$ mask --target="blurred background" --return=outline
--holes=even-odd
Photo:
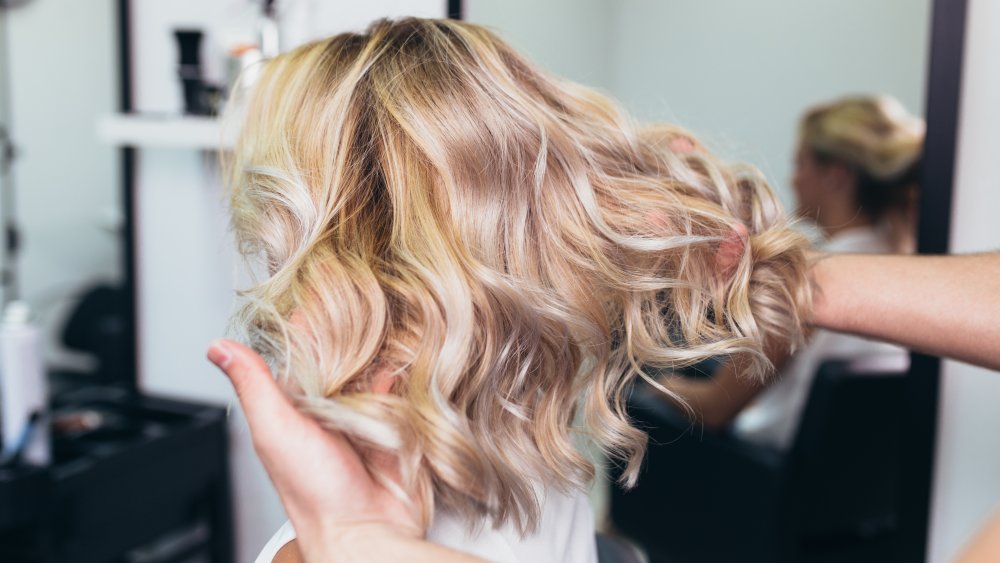
[[[928,122],[921,168],[907,186],[919,185],[922,208],[914,236],[924,251],[980,251],[1000,246],[994,215],[1000,205],[996,171],[999,84],[988,57],[1000,44],[986,29],[1000,24],[1000,8],[986,0],[818,0],[724,0],[710,3],[675,0],[196,0],[0,0],[0,214],[4,222],[2,298],[7,310],[0,342],[0,383],[4,461],[0,468],[0,561],[250,561],[286,517],[249,441],[227,382],[203,358],[208,342],[223,334],[246,275],[229,235],[217,160],[233,132],[217,119],[236,75],[262,60],[314,38],[363,28],[375,18],[400,16],[457,17],[489,27],[552,73],[601,89],[641,121],[678,123],[727,159],[751,163],[762,171],[787,206],[815,223],[811,231],[820,243],[836,234],[803,202],[802,158],[831,157],[809,153],[801,123],[808,110],[849,97],[893,100],[890,113]],[[908,561],[948,561],[1000,498],[1000,459],[989,429],[1000,423],[992,406],[1000,396],[1000,377],[968,366],[923,358],[878,368],[825,364],[859,359],[845,352],[821,357],[811,367],[791,444],[777,448],[740,439],[729,427],[669,435],[670,404],[632,402],[635,416],[664,431],[664,444],[684,435],[678,448],[656,444],[637,494],[614,493],[606,471],[591,493],[599,528],[632,541],[654,561]],[[864,171],[855,163],[838,161],[851,179],[846,189],[856,201]],[[859,405],[858,396],[873,396],[875,382],[880,403]],[[718,365],[692,377],[705,379]]]

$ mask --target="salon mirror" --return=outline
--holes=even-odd
[[[765,175],[789,211],[801,214],[812,237],[831,251],[886,252],[898,248],[889,243],[885,215],[865,217],[858,197],[869,181],[860,165],[837,158],[833,129],[859,139],[883,135],[878,129],[895,127],[896,144],[885,142],[873,151],[910,151],[909,205],[915,207],[924,118],[932,4],[929,0],[878,2],[792,2],[787,0],[704,2],[625,0],[608,3],[589,1],[565,15],[565,25],[544,32],[500,9],[471,3],[468,19],[490,23],[546,68],[609,93],[640,121],[678,123],[727,160],[751,163]],[[633,390],[629,407],[638,424],[650,429],[650,450],[637,488],[629,493],[614,485],[594,490],[599,515],[606,508],[605,527],[632,540],[655,562],[766,561],[897,561],[909,544],[922,550],[924,531],[909,524],[928,515],[904,514],[904,474],[912,453],[903,446],[915,426],[907,425],[908,351],[818,332],[807,346],[785,363],[768,386],[743,380],[742,385],[758,389],[733,403],[734,387],[725,383],[726,358],[658,376],[661,382],[687,398],[692,415],[645,384]],[[804,126],[804,115],[825,103],[822,131]],[[859,115],[881,103],[882,124],[865,123]],[[553,8],[549,5],[528,12],[544,22]],[[934,400],[926,400],[917,411],[932,419]],[[911,251],[916,234],[912,221],[905,229]],[[835,217],[837,201],[844,203],[843,214]],[[619,474],[611,467],[609,482]]]

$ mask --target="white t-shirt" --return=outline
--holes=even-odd
[[[737,416],[732,425],[733,433],[748,441],[788,450],[794,438],[817,370],[824,361],[843,359],[847,360],[874,359],[894,366],[905,366],[908,359],[908,351],[897,346],[849,335],[817,329],[808,344],[793,356],[774,382]],[[855,253],[878,254],[891,252],[891,246],[885,233],[878,228],[862,227],[838,233],[823,245],[823,250],[832,253]]]
[[[538,530],[533,534],[523,538],[510,525],[497,529],[486,526],[471,535],[465,523],[456,517],[439,511],[435,516],[427,534],[427,539],[432,542],[491,561],[507,563],[597,563],[594,523],[594,516],[586,495],[582,492],[564,494],[548,489],[542,502],[543,510]],[[256,558],[255,563],[270,563],[279,549],[296,537],[291,523],[286,522],[271,538]]]

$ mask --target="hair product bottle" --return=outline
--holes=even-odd
[[[22,461],[37,465],[47,465],[50,460],[50,439],[46,414],[48,398],[46,376],[42,360],[41,335],[38,328],[30,322],[30,309],[26,303],[18,301],[7,304],[0,327],[0,419],[4,457],[19,456]]]

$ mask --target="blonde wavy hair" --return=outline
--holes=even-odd
[[[821,161],[840,162],[853,170],[856,178],[858,204],[877,221],[886,221],[895,251],[910,252],[914,251],[920,173],[925,133],[924,121],[908,112],[898,100],[886,95],[860,95],[841,98],[810,108],[801,119],[799,135],[801,145]]]
[[[448,20],[377,21],[364,33],[347,33],[303,46],[268,62],[245,104],[245,122],[228,163],[232,221],[242,252],[267,264],[268,276],[243,293],[247,301],[233,322],[270,362],[299,407],[329,428],[344,432],[367,455],[388,451],[399,459],[400,494],[424,501],[426,523],[437,508],[455,512],[470,520],[533,530],[540,515],[539,483],[564,491],[587,484],[595,471],[574,445],[576,437],[590,438],[625,466],[624,485],[635,482],[647,436],[631,425],[623,405],[623,392],[648,369],[677,367],[727,353],[745,356],[755,376],[769,370],[764,345],[799,342],[809,301],[805,239],[789,228],[778,201],[756,170],[722,164],[684,132],[673,128],[638,129],[606,96],[541,72],[484,27]],[[734,265],[718,266],[717,250],[741,222],[749,231]],[[689,140],[676,151],[666,139]]]

